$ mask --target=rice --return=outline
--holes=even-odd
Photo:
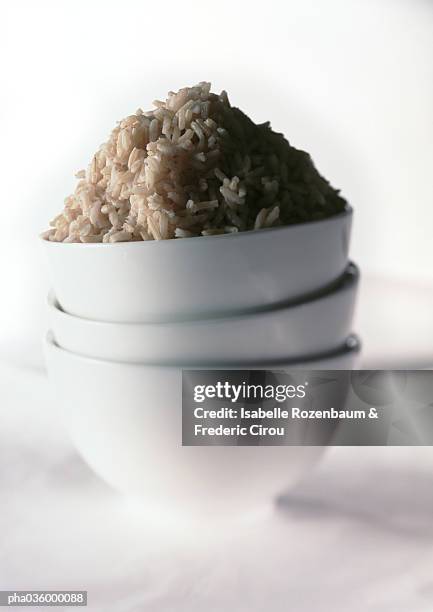
[[[290,145],[283,135],[272,131],[268,123],[256,125],[240,110],[230,105],[226,92],[216,95],[210,91],[210,83],[202,82],[196,86],[169,93],[165,101],[155,100],[153,110],[144,113],[141,109],[117,123],[109,138],[94,155],[87,169],[76,173],[78,182],[74,193],[65,199],[63,212],[55,217],[43,237],[50,241],[87,243],[153,240],[217,235],[272,227],[322,219],[343,212],[346,202],[317,171],[307,153]]]

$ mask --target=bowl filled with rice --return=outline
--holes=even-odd
[[[269,123],[257,124],[230,103],[226,93],[212,94],[209,82],[170,93],[164,101],[156,100],[151,111],[139,109],[119,122],[85,168],[78,173],[76,189],[42,236],[51,266],[52,288],[49,299],[49,330],[45,342],[47,368],[56,401],[78,451],[98,475],[120,492],[144,499],[149,507],[179,514],[233,515],[267,502],[305,475],[319,460],[337,425],[315,424],[314,444],[302,446],[182,446],[182,371],[187,370],[350,370],[357,361],[360,344],[351,332],[359,278],[358,268],[348,260],[352,210],[345,200],[316,169],[309,154],[292,146],[283,135],[272,130]],[[346,383],[335,401],[343,401],[348,388]]]
[[[299,299],[322,289],[342,276],[347,265],[352,213],[346,201],[316,169],[309,154],[292,146],[282,134],[273,131],[268,123],[256,124],[241,110],[231,105],[225,92],[217,94],[211,92],[209,82],[169,93],[165,101],[155,100],[153,109],[147,112],[140,109],[119,122],[85,169],[77,173],[78,182],[74,193],[65,199],[64,208],[42,235],[50,262],[53,288],[61,308],[72,315],[104,321],[131,322],[172,321],[224,316],[254,311]]]

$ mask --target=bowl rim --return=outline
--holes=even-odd
[[[300,359],[298,358],[258,361],[227,363],[222,362],[210,363],[203,363],[200,365],[186,364],[142,363],[114,360],[108,360],[79,354],[59,346],[56,341],[52,330],[48,330],[43,337],[44,345],[48,348],[59,352],[83,361],[104,366],[114,366],[140,368],[189,371],[187,370],[208,370],[221,369],[242,370],[257,369],[257,366],[261,366],[260,369],[270,369],[274,370],[279,368],[283,369],[293,366],[299,367],[301,365],[307,369],[309,365],[319,361],[341,357],[352,354],[357,354],[361,351],[362,343],[358,335],[354,333],[349,334],[343,344],[329,351],[319,353]]]
[[[258,316],[272,316],[275,312],[289,310],[293,308],[300,308],[305,304],[317,302],[345,291],[356,291],[360,278],[360,269],[354,262],[349,261],[343,273],[334,281],[323,288],[303,295],[296,299],[280,302],[254,310],[240,313],[236,312],[222,315],[203,318],[183,319],[172,321],[165,321],[151,320],[138,322],[124,321],[108,321],[77,316],[64,311],[58,301],[53,289],[50,289],[46,300],[50,311],[54,312],[54,316],[67,320],[76,319],[83,325],[89,325],[107,329],[111,327],[120,327],[121,329],[139,327],[147,328],[152,327],[179,328],[183,326],[192,327],[207,325],[221,325],[228,321],[233,322],[251,319]]]
[[[73,242],[67,243],[63,242],[51,241],[43,237],[39,233],[39,240],[53,248],[57,248],[60,246],[68,248],[75,248],[77,247],[89,249],[107,248],[107,246],[117,248],[142,248],[145,244],[147,249],[151,247],[148,245],[163,244],[175,244],[184,243],[188,244],[204,240],[209,241],[233,239],[237,240],[254,238],[272,233],[294,231],[298,228],[315,227],[319,225],[328,224],[345,218],[349,218],[353,216],[353,208],[347,203],[345,209],[341,212],[323,219],[268,228],[254,229],[245,231],[208,236],[199,236],[183,238],[160,240],[151,240],[127,241],[111,243],[89,243]]]

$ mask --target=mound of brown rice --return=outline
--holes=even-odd
[[[54,219],[43,237],[51,241],[70,242],[110,242],[177,238],[221,234],[317,220],[337,214],[345,209],[346,202],[316,170],[308,154],[291,146],[283,136],[271,130],[269,123],[256,125],[240,110],[231,106],[224,90],[219,96],[210,92],[210,83],[202,82],[196,86],[169,93],[166,102],[154,101],[155,109],[148,112],[138,110],[118,123],[107,142],[100,147],[87,169],[77,173],[78,183],[74,193],[66,198],[63,212]]]

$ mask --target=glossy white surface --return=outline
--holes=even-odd
[[[174,512],[175,516],[201,514],[236,514],[269,501],[284,488],[294,483],[314,465],[324,450],[318,447],[181,447],[181,368],[109,362],[82,357],[59,348],[48,338],[45,347],[49,375],[59,409],[63,412],[70,434],[82,456],[101,477],[116,488],[131,495],[137,494],[144,497],[148,507],[154,506],[164,513]],[[354,348],[347,349],[327,360],[298,364],[298,367],[325,369],[351,369],[358,351]],[[264,363],[253,366],[235,363],[231,368],[240,369],[251,367],[267,369],[274,365]],[[274,366],[284,370],[284,363],[278,363]]]
[[[235,610],[287,612],[288,605],[296,605],[297,612],[358,612],[353,592],[370,612],[430,612],[432,591],[433,448],[329,448],[317,467],[293,488],[280,509],[268,508],[218,529],[215,523],[205,526],[197,522],[189,527],[149,513],[145,504],[127,502],[93,473],[79,457],[61,421],[59,408],[42,369],[39,347],[17,341],[0,345],[1,426],[0,431],[1,464],[0,489],[3,493],[0,515],[0,588],[46,588],[48,575],[51,588],[88,588],[92,612],[133,612],[169,610],[184,612]],[[362,367],[433,367],[432,333],[433,286],[362,277],[356,327],[363,337]]]
[[[149,514],[146,504],[128,502],[96,477],[77,454],[63,427],[57,402],[52,401],[46,374],[21,366],[13,367],[0,361],[0,385],[3,399],[0,403],[0,446],[1,450],[0,489],[2,496],[0,515],[0,589],[88,589],[89,612],[262,612],[269,609],[273,612],[359,612],[360,606],[369,612],[430,612],[433,593],[432,571],[433,448],[329,448],[318,466],[293,488],[278,507],[269,505],[236,521],[186,524]]]
[[[185,364],[194,363],[220,363],[246,360],[251,361],[304,358],[316,354],[328,352],[342,345],[352,330],[352,322],[359,278],[359,272],[352,263],[340,283],[318,298],[297,304],[252,314],[224,318],[168,323],[123,324],[94,321],[69,315],[60,309],[52,293],[48,298],[49,310],[49,324],[57,344],[63,348],[86,356],[117,361],[145,363]]]
[[[352,212],[348,211],[340,215],[321,221],[279,228],[212,237],[189,238],[178,240],[107,244],[66,244],[43,241],[50,263],[52,287],[61,306],[66,312],[86,318],[108,321],[128,322],[163,321],[227,315],[246,310],[253,310],[295,299],[323,288],[343,274],[347,264]]]

